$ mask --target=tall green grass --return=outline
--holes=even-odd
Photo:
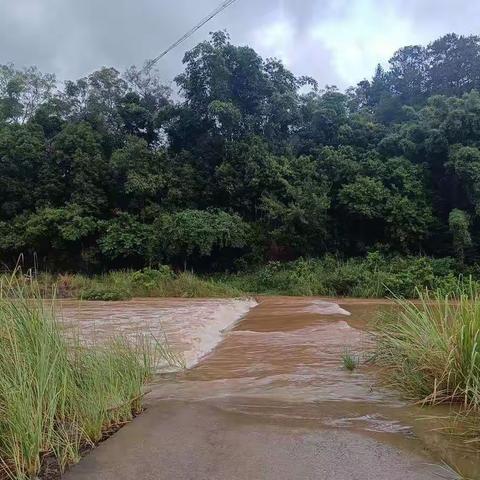
[[[450,403],[459,403],[469,410],[480,411],[480,292],[475,284],[470,284],[470,291],[461,293],[455,292],[451,295],[444,295],[440,293],[420,292],[418,302],[397,300],[398,309],[382,316],[376,323],[378,341],[375,358],[377,364],[383,367],[384,377],[390,385],[402,390],[410,397],[429,404]]]
[[[156,346],[146,338],[139,337],[134,341],[118,338],[102,346],[87,349],[76,340],[68,340],[62,335],[60,326],[55,319],[55,300],[45,301],[39,296],[37,288],[26,291],[25,286],[15,287],[11,285],[3,288],[0,304],[0,476],[15,479],[30,479],[39,475],[46,462],[55,462],[59,471],[79,460],[82,449],[99,441],[105,433],[131,420],[141,409],[144,386],[154,372],[158,358]]]
[[[186,271],[179,274],[166,274],[162,271],[146,269],[138,272],[111,272],[101,276],[90,278],[83,278],[84,286],[79,288],[78,296],[85,300],[119,300],[134,297],[185,297],[189,298],[210,297],[235,297],[243,294],[238,289],[212,279],[202,278]]]

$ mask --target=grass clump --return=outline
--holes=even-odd
[[[40,475],[46,464],[55,463],[57,469],[63,471],[68,465],[78,461],[82,450],[100,440],[105,433],[128,421],[142,409],[141,404],[144,386],[154,372],[157,360],[156,347],[141,336],[134,342],[120,338],[102,346],[85,348],[76,341],[66,341],[55,319],[54,300],[47,302],[35,296],[36,292],[30,292],[27,300],[24,290],[16,290],[0,297],[0,476],[15,479],[29,479]]]
[[[140,271],[123,271],[111,272],[101,276],[83,279],[83,285],[79,292],[80,299],[89,300],[124,300],[133,297],[187,297],[191,298],[200,297],[230,297],[241,296],[242,292],[234,287],[213,279],[203,278],[188,272],[175,274],[167,267],[157,270],[148,268]]]
[[[175,280],[165,286],[164,296],[197,298],[202,297],[216,297],[220,298],[235,297],[243,295],[241,291],[235,287],[213,279],[205,278],[201,278],[193,274],[185,272],[176,276]]]
[[[353,354],[349,351],[345,351],[342,356],[342,362],[345,369],[351,372],[352,372],[359,366],[360,360],[358,355]]]
[[[398,310],[383,314],[376,324],[378,341],[375,360],[383,369],[388,383],[404,391],[409,397],[418,399],[428,404],[451,403],[459,403],[469,410],[480,411],[480,293],[476,285],[471,284],[469,293],[455,293],[450,296],[431,292],[419,292],[419,302],[397,300]]]

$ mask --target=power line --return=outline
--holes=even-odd
[[[228,7],[233,4],[236,0],[227,0],[223,2],[209,14],[205,17],[196,25],[166,49],[153,59],[148,61],[142,70],[146,71],[150,70],[159,60],[167,54],[174,48],[183,42],[187,39],[208,22]]]

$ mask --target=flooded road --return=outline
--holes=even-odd
[[[386,302],[350,300],[335,302],[309,298],[273,297],[258,299],[258,306],[253,301],[197,300],[140,300],[102,304],[87,302],[80,307],[71,302],[64,306],[64,317],[92,329],[92,318],[103,337],[113,332],[155,331],[161,324],[173,347],[185,355],[189,369],[179,373],[159,376],[149,395],[147,412],[102,445],[73,469],[68,478],[80,480],[86,478],[111,479],[115,478],[244,479],[422,479],[457,478],[442,462],[453,465],[468,478],[479,478],[480,459],[463,444],[433,429],[442,426],[439,420],[425,420],[424,416],[445,414],[443,409],[421,409],[404,401],[394,392],[381,388],[374,368],[364,363],[352,373],[344,369],[341,358],[345,350],[367,359],[373,343],[367,324],[382,309],[393,307]]]

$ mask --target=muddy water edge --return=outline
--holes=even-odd
[[[157,408],[160,404],[168,411],[182,405],[213,409],[228,417],[229,425],[245,426],[268,425],[284,433],[348,432],[392,447],[418,459],[419,479],[423,466],[438,464],[438,473],[446,478],[456,478],[444,465],[451,465],[469,479],[480,478],[480,459],[475,446],[468,447],[462,439],[441,433],[448,408],[417,407],[404,400],[396,393],[380,386],[376,369],[364,361],[352,373],[343,368],[341,356],[347,351],[366,360],[373,344],[373,338],[368,329],[370,321],[383,309],[393,308],[389,302],[365,300],[326,300],[302,297],[263,297],[254,302],[215,300],[137,300],[111,303],[67,302],[63,305],[63,315],[67,322],[80,322],[80,329],[90,335],[94,332],[101,337],[121,331],[128,333],[151,331],[161,327],[178,353],[184,355],[188,369],[182,372],[159,374],[147,399],[147,406]]]

